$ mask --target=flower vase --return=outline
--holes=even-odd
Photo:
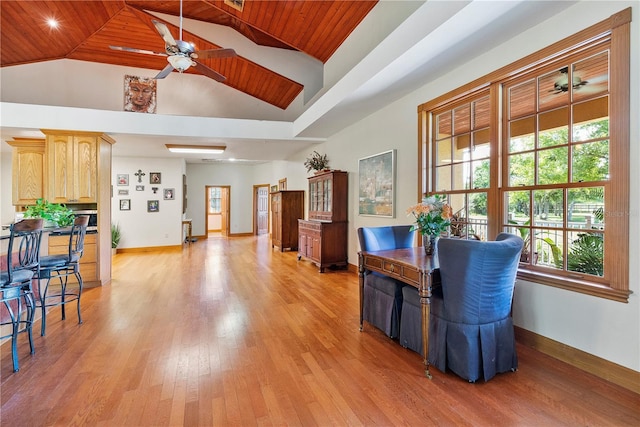
[[[426,255],[432,255],[436,254],[438,237],[434,235],[424,235],[423,238],[424,248]]]

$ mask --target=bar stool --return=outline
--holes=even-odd
[[[10,226],[10,233],[6,260],[7,270],[0,271],[0,292],[1,300],[8,311],[9,321],[1,321],[0,326],[11,325],[12,333],[0,337],[0,339],[11,337],[13,369],[17,373],[19,368],[17,345],[18,334],[25,331],[28,335],[31,355],[35,352],[32,335],[32,328],[36,306],[31,284],[33,278],[37,276],[40,254],[39,255],[43,224],[43,219],[25,219]],[[23,300],[26,311],[23,312]]]
[[[38,305],[41,309],[41,336],[45,336],[46,326],[46,311],[47,307],[61,306],[62,321],[66,319],[65,306],[69,302],[77,301],[77,307],[78,323],[82,323],[80,300],[83,288],[83,282],[79,267],[84,248],[84,241],[89,220],[89,216],[77,216],[71,229],[69,236],[68,252],[61,254],[53,254],[41,257],[38,278]],[[78,282],[78,287],[70,291],[67,287],[69,276],[74,276]],[[58,279],[60,288],[54,293],[49,293],[52,279]]]

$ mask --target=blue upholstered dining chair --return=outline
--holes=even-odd
[[[30,353],[34,354],[34,348],[32,334],[32,328],[35,311],[35,302],[32,287],[32,280],[36,275],[39,263],[40,253],[40,247],[43,225],[43,219],[25,219],[10,226],[10,234],[7,248],[6,261],[7,269],[0,272],[0,298],[6,309],[6,315],[0,313],[3,317],[1,325],[11,325],[11,334],[0,337],[0,339],[11,337],[12,359],[14,372],[18,372],[19,368],[17,341],[19,332],[27,332],[29,341]]]
[[[486,382],[498,373],[517,369],[518,364],[516,355],[514,331],[511,313],[512,300],[518,264],[523,242],[519,236],[501,232],[494,241],[484,242],[474,240],[441,238],[438,244],[439,276],[441,285],[435,288],[431,299],[429,333],[429,362],[443,373],[448,369],[472,383],[482,377]],[[421,353],[422,339],[418,333],[421,323],[421,313],[418,295],[416,289],[407,289],[403,299],[404,304],[400,340],[403,345],[403,335],[415,338],[406,346]]]
[[[406,285],[392,278],[375,272],[365,271],[364,276],[363,319],[384,332],[389,338],[398,338],[399,327],[402,305],[402,288]],[[369,227],[362,227],[357,230],[361,251],[374,251],[407,248],[412,247],[414,243],[414,233],[411,229],[411,225],[401,225],[397,226]]]

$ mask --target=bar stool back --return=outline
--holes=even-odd
[[[40,247],[43,225],[43,219],[25,219],[10,226],[10,234],[6,257],[7,270],[0,271],[0,294],[1,300],[8,313],[8,320],[0,322],[1,327],[4,332],[4,325],[11,325],[11,334],[3,335],[0,339],[11,338],[13,368],[14,372],[18,372],[19,368],[17,345],[18,334],[25,331],[28,335],[31,355],[35,352],[32,335],[32,328],[35,310],[35,302],[31,284],[33,278],[37,276],[40,254]]]

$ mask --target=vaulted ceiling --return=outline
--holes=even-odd
[[[0,67],[61,59],[71,59],[142,68],[161,70],[167,65],[166,57],[110,49],[110,45],[130,47],[155,52],[165,52],[164,42],[151,20],[160,18],[152,13],[180,16],[181,1],[144,1],[122,0],[86,1],[0,1],[1,26],[0,53]],[[259,45],[302,52],[325,63],[375,5],[378,1],[304,0],[246,0],[241,12],[223,0],[185,0],[182,5],[182,17],[229,27]],[[241,56],[229,58],[202,59],[198,61],[227,77],[223,84],[285,110],[304,88],[301,84]],[[200,50],[226,47],[184,31],[181,39],[192,43]],[[181,29],[163,20],[177,41]],[[46,22],[54,18],[58,23],[58,28],[51,28]],[[197,73],[192,67],[185,72]]]

